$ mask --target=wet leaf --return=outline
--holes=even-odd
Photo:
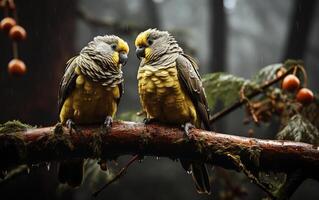
[[[274,193],[285,184],[286,178],[286,174],[282,173],[268,172],[259,172],[258,175],[258,179],[267,189],[273,193]]]
[[[290,118],[290,119],[287,124],[277,135],[277,139],[294,141],[299,142],[303,142],[312,144],[317,145],[319,145],[319,132],[318,130],[310,121],[299,114],[297,114]]]
[[[275,64],[269,65],[261,69],[252,79],[252,81],[256,82],[257,84],[261,84],[269,80],[275,79],[276,77],[276,72],[284,65],[280,63]]]
[[[245,83],[247,87],[251,86],[252,87],[256,85],[246,79],[229,74],[225,73],[222,73],[218,72],[220,73],[216,73],[206,74],[203,78],[203,85],[204,85],[207,96],[208,103],[210,108],[213,110],[216,105],[217,102],[220,101],[222,102],[224,107],[226,107],[230,105],[236,101],[239,100],[239,91]]]
[[[318,95],[315,95],[315,97],[314,101],[310,104],[306,106],[303,106],[303,108],[301,112],[302,116],[309,120],[319,131],[319,100]]]
[[[100,166],[96,160],[88,159],[90,160],[87,160],[84,166],[84,172],[85,172],[84,176],[83,185],[86,185],[95,190],[100,187],[101,183],[103,186],[103,184],[111,179],[114,175],[111,168],[107,168],[109,169],[106,171],[101,170]]]

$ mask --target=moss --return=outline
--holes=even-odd
[[[42,150],[40,149],[47,149],[46,153],[47,152],[51,152],[53,155],[49,155],[49,154],[46,156],[50,157],[54,155],[58,156],[60,156],[68,153],[74,149],[74,145],[72,143],[70,139],[70,136],[66,134],[61,135],[57,135],[51,134],[53,135],[45,135],[38,139],[39,140],[33,143],[34,144],[29,144],[28,152],[31,156],[33,153],[33,151],[38,152]]]
[[[0,124],[0,134],[7,133],[13,133],[17,132],[26,131],[26,130],[32,128],[36,128],[31,126],[32,125],[25,124],[17,120],[11,120],[13,121],[9,121],[3,124]]]
[[[58,135],[62,135],[63,133],[63,127],[61,123],[57,123],[54,128],[54,132],[53,130],[54,134]]]
[[[259,168],[260,164],[260,157],[261,151],[260,147],[257,146],[254,146],[247,148],[247,151],[249,155],[248,156],[250,160],[254,165],[257,168]]]
[[[140,136],[140,139],[142,143],[146,146],[149,144],[149,140],[153,138],[152,137],[147,130],[145,132],[144,130]]]
[[[94,157],[96,158],[100,158],[102,155],[102,139],[101,134],[97,133],[95,133],[92,138],[92,140],[89,145],[93,152]]]

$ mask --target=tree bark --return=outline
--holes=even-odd
[[[294,4],[293,12],[290,24],[290,28],[289,33],[287,40],[286,48],[283,60],[290,59],[303,59],[307,45],[308,40],[310,32],[314,17],[316,5],[317,1],[313,0],[303,1],[305,0],[296,0]]]
[[[0,134],[0,169],[5,170],[11,167],[21,164],[28,164],[64,160],[74,158],[92,158],[115,159],[119,156],[130,154],[134,155],[137,154],[148,156],[168,157],[174,159],[182,158],[220,166],[227,169],[250,171],[254,172],[271,170],[277,172],[283,172],[287,173],[301,169],[305,173],[307,178],[313,178],[318,180],[319,160],[319,148],[309,144],[286,141],[265,140],[252,138],[248,138],[206,131],[198,129],[192,129],[188,138],[183,134],[182,129],[174,127],[163,126],[157,124],[145,125],[141,123],[129,122],[114,122],[111,130],[107,134],[102,134],[100,127],[79,127],[77,132],[69,133],[69,130],[59,125],[55,127],[37,128],[15,133],[4,133]]]
[[[212,39],[210,43],[211,43],[212,50],[210,53],[210,59],[211,57],[210,63],[210,67],[209,71],[212,72],[216,72],[225,71],[226,69],[226,58],[227,36],[227,23],[226,14],[224,6],[224,1],[222,0],[212,0],[214,1],[209,1],[210,13],[210,22],[211,20],[210,34]]]

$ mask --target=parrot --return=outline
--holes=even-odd
[[[207,130],[210,130],[208,105],[204,88],[203,89],[201,78],[198,71],[198,67],[194,59],[190,56],[184,53],[182,48],[178,44],[174,37],[166,31],[162,31],[155,29],[149,29],[140,33],[135,40],[136,52],[137,57],[141,60],[138,70],[137,76],[138,84],[138,91],[142,108],[146,114],[145,123],[159,122],[165,124],[177,125],[182,127],[186,136],[189,134],[189,129],[195,127],[199,128],[203,127]],[[210,184],[207,170],[205,164],[203,163],[181,159],[181,163],[184,169],[191,173],[194,181],[195,187],[198,193],[210,194]]]
[[[112,126],[113,118],[116,113],[119,102],[123,92],[123,77],[122,68],[126,63],[128,59],[129,46],[124,40],[117,36],[113,35],[105,35],[103,36],[97,36],[84,47],[77,56],[70,59],[66,64],[66,69],[59,86],[58,101],[59,119],[62,125],[66,125],[70,130],[75,129],[77,125],[102,124],[103,130],[108,130]],[[66,183],[73,187],[80,186],[83,178],[83,159],[75,159],[61,162],[59,168],[58,176],[61,183]]]

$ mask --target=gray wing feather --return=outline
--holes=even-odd
[[[76,81],[77,75],[75,72],[76,64],[75,60],[78,56],[71,58],[67,63],[67,68],[66,66],[65,72],[62,79],[60,83],[58,97],[58,108],[59,114],[61,110],[64,102],[66,99],[68,97],[75,87],[75,83]]]
[[[210,130],[209,117],[209,112],[208,105],[205,92],[203,87],[202,84],[201,78],[197,69],[198,68],[196,63],[190,56],[183,54],[181,54],[176,60],[176,65],[178,72],[179,79],[182,86],[188,93],[196,109],[196,111],[200,118],[203,123],[206,130]]]

